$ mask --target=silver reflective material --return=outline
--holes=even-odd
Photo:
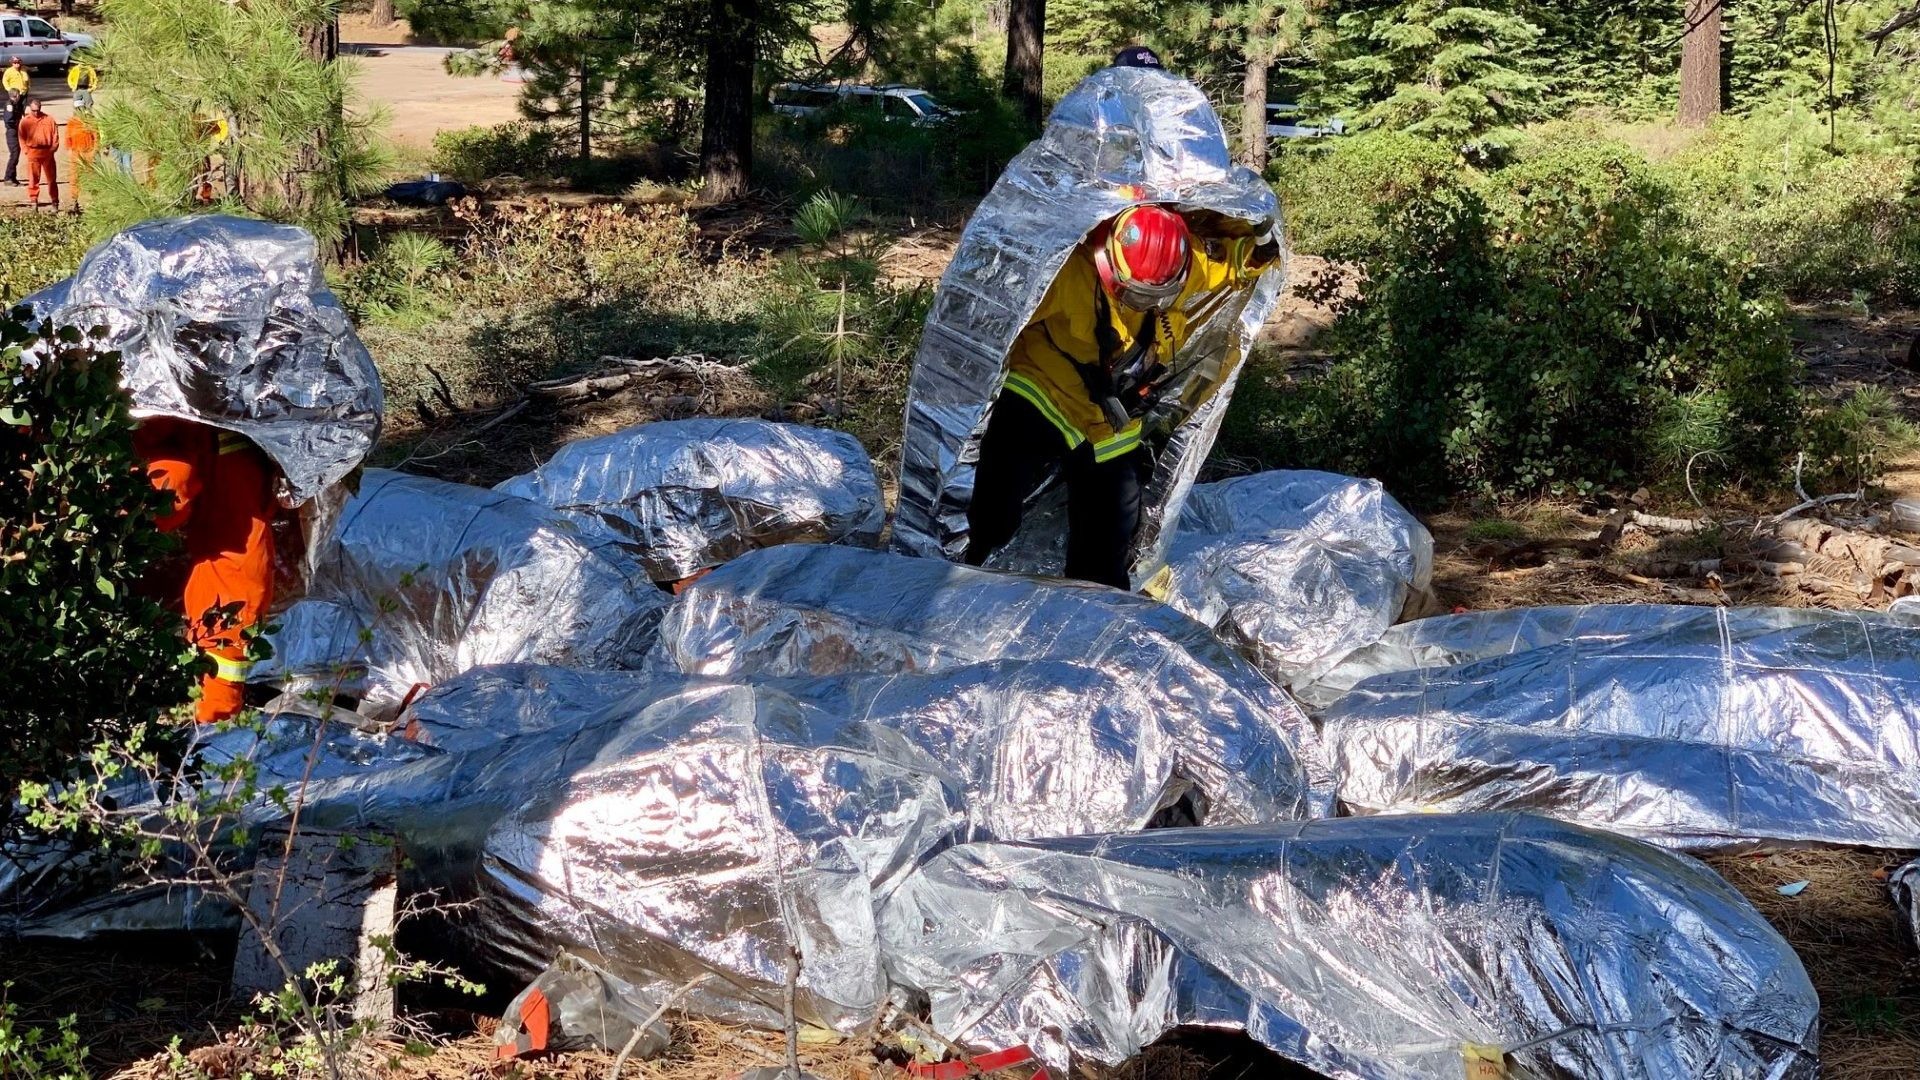
[[[1426,529],[1376,482],[1313,471],[1274,471],[1195,487],[1188,499],[1168,555],[1167,604],[1206,625],[1282,685],[1316,678],[1358,649],[1374,643],[1398,620],[1409,598],[1429,588],[1433,561],[1432,538]]]
[[[520,667],[478,670],[435,691],[412,712],[422,740],[443,747],[469,746],[479,731],[506,731],[548,741],[573,741],[581,729],[614,725],[591,767],[571,774],[504,822],[488,840],[484,945],[505,967],[525,975],[542,968],[556,947],[582,951],[655,1002],[704,972],[716,978],[688,1000],[705,1016],[778,1028],[788,947],[802,952],[799,1013],[808,1022],[845,1030],[873,1019],[886,995],[871,908],[926,856],[953,842],[1139,829],[1166,815],[1231,822],[1289,819],[1301,812],[1292,760],[1280,754],[1215,760],[1219,747],[1262,746],[1272,735],[1225,710],[1214,717],[1161,713],[1140,681],[1116,682],[1104,671],[1062,661],[994,661],[941,671],[756,679],[753,683]]]
[[[933,560],[825,546],[789,546],[748,553],[699,580],[669,607],[649,668],[693,674],[745,677],[862,672],[939,671],[995,659],[1059,659],[1096,669],[1118,685],[1132,688],[1165,724],[1180,726],[1196,742],[1193,767],[1266,776],[1286,786],[1273,797],[1299,798],[1303,813],[1329,808],[1330,783],[1313,725],[1291,699],[1201,625],[1148,598],[1093,585],[990,572]]]
[[[752,549],[791,542],[838,543],[877,547],[886,519],[879,485],[866,452],[853,436],[828,429],[747,419],[693,419],[645,424],[600,437],[569,443],[538,469],[499,484],[495,490],[542,504],[614,534],[656,581],[677,581]]]
[[[1768,841],[1920,848],[1920,627],[1896,618],[1801,610],[1601,606],[1500,612],[1423,621],[1397,628],[1354,663],[1364,669],[1407,668],[1367,678],[1321,713],[1324,736],[1333,754],[1341,804],[1353,812],[1528,810],[1682,847],[1714,847]]]
[[[968,845],[946,852],[909,879],[883,909],[881,927],[895,977],[931,995],[934,1025],[944,1036],[981,1050],[1024,1045],[1064,1076],[1070,1061],[1118,1063],[1180,1024],[1241,1029],[1278,1053],[1335,1080],[1413,1080],[1470,1075],[1462,1063],[1469,1044],[1497,1048],[1511,1075],[1562,1080],[1672,1080],[1727,1077],[1809,1080],[1817,1075],[1817,998],[1795,953],[1736,891],[1698,862],[1614,836],[1523,814],[1329,820],[1252,828],[1163,830],[1143,834]]]
[[[85,330],[104,326],[104,346],[120,351],[135,416],[172,416],[240,433],[261,448],[279,467],[285,480],[279,497],[288,507],[306,501],[351,472],[372,448],[380,431],[383,397],[377,369],[323,277],[312,235],[295,227],[219,215],[153,220],[122,231],[90,249],[72,278],[26,299],[38,315]]]
[[[627,551],[602,534],[584,532],[563,515],[527,500],[478,488],[384,470],[367,470],[360,490],[342,513],[335,538],[317,559],[307,598],[289,608],[272,640],[273,658],[256,666],[252,679],[331,688],[350,669],[341,689],[364,695],[363,713],[389,718],[410,693],[482,664],[532,661],[601,669],[636,666],[648,648],[666,598]]]
[[[1889,875],[1888,884],[1892,899],[1905,921],[1909,940],[1920,945],[1920,859],[1916,859],[1901,866]]]
[[[1163,203],[1185,212],[1209,211],[1256,225],[1278,219],[1275,194],[1257,175],[1233,162],[1219,119],[1199,89],[1183,79],[1155,69],[1113,68],[1090,75],[1057,104],[1041,137],[1014,159],[973,215],[936,292],[915,360],[907,404],[893,548],[906,553],[957,560],[964,554],[979,435],[1003,379],[1005,359],[1073,250],[1095,226],[1134,204]],[[1145,576],[1161,554],[1165,535],[1213,442],[1244,353],[1278,300],[1286,275],[1277,269],[1236,293],[1198,325],[1174,366],[1197,361],[1202,379],[1223,382],[1216,396],[1189,419],[1178,404],[1171,415],[1148,419],[1178,426],[1143,495],[1142,527],[1136,538],[1136,576]],[[1011,546],[1026,555],[1016,570],[1057,572],[1046,514],[1032,516]]]

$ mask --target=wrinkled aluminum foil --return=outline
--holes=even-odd
[[[1056,106],[1041,137],[1015,158],[974,213],[934,296],[910,381],[892,545],[896,551],[959,561],[964,554],[978,440],[1002,380],[1006,356],[1072,251],[1097,224],[1138,203],[1164,203],[1186,212],[1208,211],[1255,224],[1278,218],[1274,192],[1255,173],[1233,162],[1219,118],[1193,83],[1155,69],[1111,68],[1087,77]],[[1185,497],[1214,441],[1242,357],[1280,297],[1285,274],[1277,269],[1233,296],[1196,329],[1180,360],[1233,366],[1217,395],[1174,432],[1142,497],[1142,528],[1135,538],[1135,579],[1145,579],[1156,567]],[[1048,513],[1034,513],[1009,547],[1022,554],[1013,569],[1056,573],[1061,566]]]
[[[1256,775],[1299,777],[1290,789],[1314,815],[1330,809],[1331,780],[1313,724],[1292,700],[1201,625],[1150,599],[1097,586],[997,573],[931,560],[814,544],[750,552],[701,579],[669,606],[649,669],[705,675],[760,678],[778,675],[939,671],[995,659],[1059,659],[1098,669],[1118,685],[1135,687],[1155,712],[1195,733],[1209,730],[1208,717],[1218,718],[1241,742],[1207,746],[1207,760]]]
[[[1430,586],[1433,556],[1431,535],[1376,482],[1313,471],[1272,471],[1193,488],[1168,555],[1167,604],[1206,625],[1282,685],[1317,678],[1356,650],[1374,643],[1399,619],[1408,600]]]
[[[752,549],[792,542],[837,543],[877,547],[885,522],[885,509],[873,467],[860,443],[850,435],[828,429],[747,419],[693,419],[643,424],[608,435],[569,443],[540,468],[497,485],[495,490],[542,504],[616,536],[656,581],[677,581]]]
[[[1340,802],[1351,812],[1527,810],[1681,847],[1723,847],[1766,841],[1920,848],[1920,628],[1895,618],[1783,609],[1668,608],[1633,606],[1512,611],[1420,621],[1397,629],[1358,663],[1370,669],[1396,662],[1411,669],[1367,678],[1321,713],[1324,735],[1333,755]]]
[[[1809,1080],[1816,1076],[1818,999],[1795,953],[1737,892],[1701,864],[1630,840],[1522,814],[1330,820],[1249,828],[1180,830],[959,847],[943,854],[908,880],[882,909],[881,928],[895,978],[930,995],[936,1030],[979,1050],[1025,1045],[1062,1076],[1073,1061],[1118,1064],[1176,1026],[1233,1028],[1333,1080],[1420,1080],[1471,1075],[1463,1060],[1484,1046],[1507,1068],[1489,1075],[1577,1080],[1669,1080],[1728,1077]]]
[[[278,465],[283,476],[280,498],[284,506],[297,506],[348,475],[372,449],[380,430],[384,397],[377,369],[324,280],[312,235],[295,227],[220,215],[153,220],[122,231],[90,249],[72,278],[27,298],[37,316],[83,329],[105,328],[104,347],[120,351],[134,416],[171,416],[237,432],[253,441]]]
[[[652,640],[666,598],[627,551],[602,534],[584,532],[566,517],[530,501],[482,489],[384,470],[367,470],[360,490],[342,513],[335,538],[317,559],[307,598],[290,607],[269,639],[274,656],[256,665],[250,678],[304,688],[335,688],[364,697],[361,712],[382,720],[395,714],[409,694],[482,664],[532,661],[601,669],[637,666]]]
[[[779,1027],[788,946],[802,951],[798,1014],[809,1023],[846,1030],[874,1019],[887,993],[871,922],[873,906],[926,856],[954,842],[1140,829],[1180,807],[1198,807],[1208,821],[1245,822],[1294,818],[1301,813],[1292,761],[1278,755],[1211,757],[1270,737],[1233,715],[1167,715],[1153,708],[1140,683],[1116,683],[1103,671],[1061,661],[1000,661],[942,671],[759,679],[751,684],[532,667],[484,668],[434,691],[412,712],[422,740],[437,746],[467,746],[481,730],[555,742],[572,741],[581,726],[617,725],[592,765],[530,801],[489,837],[482,945],[498,964],[523,976],[541,970],[557,947],[580,951],[657,1003],[702,972],[717,977],[688,998],[695,1012],[733,1022]]]

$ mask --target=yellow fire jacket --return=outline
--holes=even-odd
[[[1074,251],[1052,285],[1029,324],[1016,339],[1010,352],[1005,390],[1030,402],[1058,429],[1070,449],[1091,441],[1097,461],[1109,461],[1139,446],[1143,424],[1137,417],[1117,431],[1093,397],[1075,364],[1101,364],[1096,327],[1100,286],[1089,240]],[[1168,312],[1142,313],[1108,302],[1108,317],[1123,352],[1132,348],[1142,333],[1152,334],[1154,358],[1174,371],[1194,360],[1179,354],[1227,290],[1247,286],[1266,269],[1266,263],[1249,264],[1249,238],[1210,240],[1195,237],[1186,285]],[[1165,388],[1180,421],[1207,401],[1239,363],[1237,344],[1229,344],[1221,362],[1194,365],[1203,375]]]

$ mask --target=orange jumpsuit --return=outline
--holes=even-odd
[[[98,146],[98,135],[82,115],[76,113],[66,125],[65,140],[70,159],[70,194],[73,205],[77,208],[81,197],[81,173],[92,165]]]
[[[36,115],[29,113],[20,120],[19,139],[24,152],[28,173],[28,201],[31,206],[38,207],[40,186],[44,180],[50,191],[52,205],[57,209],[61,203],[54,155],[60,145],[58,124],[52,116],[44,113]]]
[[[156,487],[174,495],[174,509],[159,521],[163,531],[184,533],[184,584],[168,583],[168,591],[180,598],[189,641],[214,660],[215,670],[203,677],[196,715],[201,723],[225,720],[241,712],[247,671],[245,631],[258,624],[271,603],[274,578],[272,520],[278,507],[272,491],[276,467],[251,441],[238,434],[174,418],[156,417],[141,420],[134,434],[135,447]],[[230,605],[239,605],[231,617],[212,614]]]

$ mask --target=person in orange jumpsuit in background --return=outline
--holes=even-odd
[[[84,110],[75,112],[66,125],[65,139],[70,161],[70,188],[71,202],[75,213],[80,210],[82,173],[91,168],[98,148],[98,134],[91,126]]]
[[[24,152],[28,175],[27,199],[31,207],[38,208],[40,186],[43,179],[49,188],[52,206],[57,211],[61,205],[55,162],[55,156],[60,144],[58,122],[50,115],[45,113],[41,102],[36,97],[27,99],[27,112],[19,122],[19,139]]]
[[[235,433],[169,416],[142,419],[134,431],[134,446],[156,488],[174,495],[173,509],[158,522],[164,531],[182,534],[184,567],[175,566],[166,584],[153,583],[179,598],[189,641],[214,662],[214,670],[203,677],[195,719],[206,724],[232,718],[244,708],[244,685],[248,672],[246,631],[257,626],[272,602],[274,577],[273,537],[270,526],[278,506],[273,492],[277,468],[253,442]]]

